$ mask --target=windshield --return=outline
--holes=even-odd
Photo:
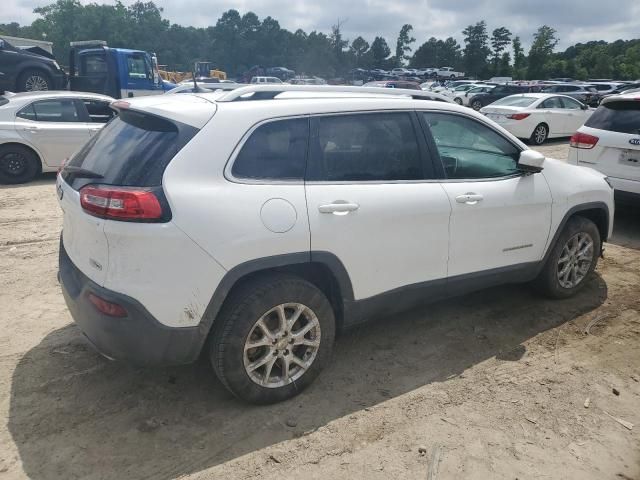
[[[520,107],[525,107],[529,106],[539,99],[535,97],[519,96],[509,96],[511,97],[506,97],[498,100],[491,105],[509,106]]]

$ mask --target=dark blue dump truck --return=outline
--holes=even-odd
[[[128,98],[147,95],[161,94],[177,85],[162,80],[158,71],[158,63],[155,55],[145,51],[120,48],[110,48],[104,41],[71,42],[69,70],[69,90],[92,92],[108,95],[114,98]]]

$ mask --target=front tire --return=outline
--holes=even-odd
[[[239,288],[225,304],[217,319],[211,343],[210,358],[213,367],[220,380],[235,396],[251,403],[267,404],[286,400],[296,395],[313,382],[330,358],[335,336],[335,321],[333,309],[323,292],[312,284],[296,276],[280,274],[259,277]]]
[[[571,218],[558,238],[542,270],[534,282],[537,288],[548,297],[559,299],[571,297],[580,291],[585,285],[595,269],[600,251],[601,243],[599,230],[593,222],[585,217],[577,216]]]
[[[28,148],[18,145],[8,145],[6,146],[0,146],[0,183],[9,184],[17,184],[29,182],[39,174],[42,166],[39,158]]]
[[[462,106],[463,104],[462,100],[460,98],[456,97],[455,99],[454,97],[454,102],[459,105]]]
[[[546,124],[541,123],[537,125],[532,134],[530,138],[530,142],[535,145],[542,145],[546,141],[549,132],[548,128]]]
[[[472,101],[471,105],[474,110],[479,111],[482,107],[483,106],[481,101],[477,100],[473,101]]]
[[[36,69],[28,69],[22,72],[18,78],[17,87],[18,92],[43,91],[52,90],[54,86],[50,77],[46,72]]]

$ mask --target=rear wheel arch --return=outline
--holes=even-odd
[[[224,304],[247,283],[275,274],[290,274],[306,280],[322,291],[329,300],[334,311],[338,331],[342,325],[344,318],[344,302],[353,300],[353,292],[350,279],[342,262],[334,255],[328,252],[300,252],[252,260],[241,264],[228,271],[219,284],[214,293],[205,312],[201,325],[201,329],[206,329],[206,334],[210,335],[213,330],[213,325]]]

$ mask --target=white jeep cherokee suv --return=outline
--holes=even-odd
[[[237,397],[261,404],[290,398],[311,383],[328,361],[336,332],[375,316],[388,316],[414,305],[503,283],[535,281],[544,292],[558,299],[571,296],[584,286],[612,229],[613,193],[602,173],[545,158],[478,113],[451,103],[423,100],[429,92],[354,87],[250,86],[227,92],[148,97],[114,102],[120,114],[69,161],[57,179],[57,191],[65,217],[60,248],[60,280],[71,315],[92,344],[107,357],[145,365],[190,363],[205,350],[219,378]]]

